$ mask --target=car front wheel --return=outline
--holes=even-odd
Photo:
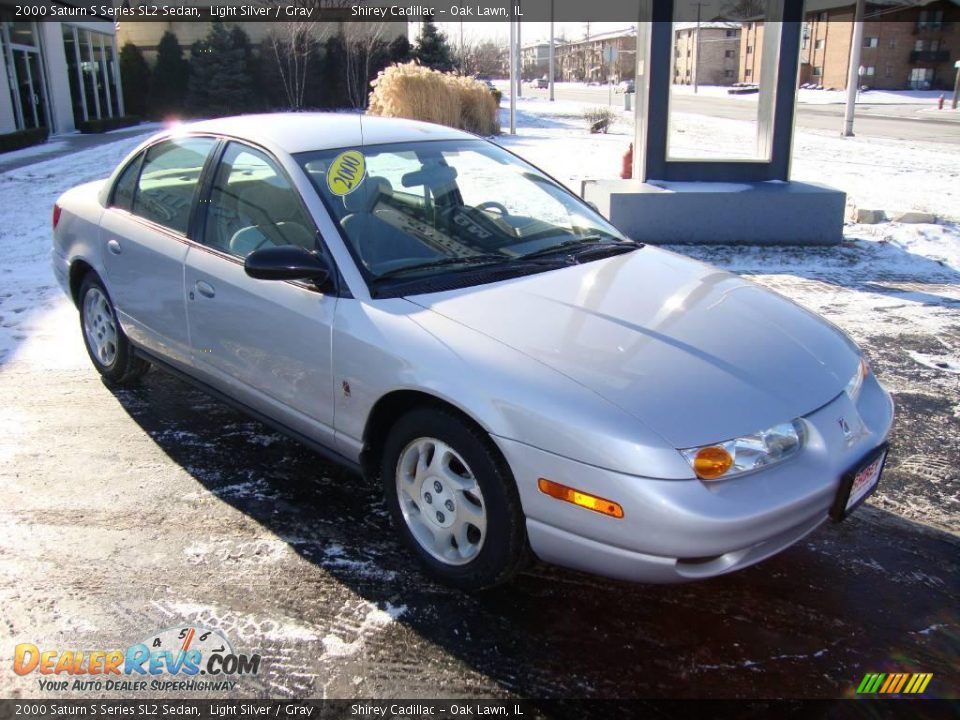
[[[524,518],[512,475],[487,434],[453,414],[439,409],[418,409],[402,417],[391,430],[384,448],[381,472],[386,500],[395,524],[406,541],[430,574],[442,582],[466,590],[474,590],[507,582],[528,558]]]
[[[149,363],[135,356],[132,348],[117,320],[114,308],[107,292],[99,279],[91,272],[84,278],[79,295],[80,320],[85,345],[89,356],[95,367],[104,379],[113,384],[121,385],[135,382],[150,368]]]

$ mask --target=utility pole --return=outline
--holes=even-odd
[[[698,82],[699,66],[701,26],[701,14],[702,2],[696,2],[697,9],[696,28],[694,55],[693,82],[694,95],[698,93]]]
[[[517,91],[516,62],[517,50],[516,43],[517,39],[516,26],[516,21],[511,18],[510,23],[509,61],[510,67],[510,95],[509,118],[509,131],[511,135],[516,135],[516,99]]]
[[[550,29],[549,52],[549,99],[551,102],[555,100],[554,91],[555,61],[554,21],[554,0],[550,1]],[[954,98],[954,108],[956,105],[956,92]]]
[[[518,67],[517,92],[517,97],[522,96],[522,74],[523,66],[522,51],[521,28],[521,20],[517,18],[516,25],[517,63]],[[518,12],[522,16],[520,9],[520,0],[516,0],[516,5]]]
[[[853,131],[855,107],[859,84],[859,72],[864,29],[865,0],[857,0],[849,61],[847,85],[847,97],[844,120],[843,136],[850,137],[854,135]]]
[[[960,60],[955,62],[956,73],[955,82],[952,101],[951,105],[954,110],[958,108],[958,95],[960,95]]]

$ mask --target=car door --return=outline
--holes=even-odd
[[[244,258],[258,248],[294,244],[313,250],[317,248],[317,230],[298,193],[279,164],[263,150],[232,140],[223,149],[205,194],[195,245],[188,252],[185,265],[188,321],[195,368],[214,386],[277,421],[328,446],[333,446],[333,411],[331,353],[332,327],[337,298],[307,283],[253,279],[244,273]]]
[[[189,245],[187,231],[196,204],[203,168],[218,140],[208,137],[184,137],[160,142],[148,148],[125,168],[116,182],[109,205],[101,220],[102,259],[106,284],[125,332],[138,345],[174,363],[188,364],[190,357],[183,283],[183,265]]]

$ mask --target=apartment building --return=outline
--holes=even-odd
[[[950,0],[941,0],[919,7],[902,9],[886,4],[868,3],[865,15],[859,77],[860,86],[882,89],[952,89],[955,75],[954,63],[960,59],[960,5]],[[850,52],[854,27],[854,8],[852,4],[847,7],[807,12],[802,31],[799,82],[816,84],[826,88],[845,89],[847,84]],[[763,23],[745,23],[741,33],[739,82],[758,83],[763,41]]]
[[[622,30],[591,35],[581,40],[558,44],[555,59],[559,80],[566,81],[618,82],[634,78],[636,58],[636,27],[630,27]]]
[[[674,33],[674,58],[672,82],[675,84],[731,85],[738,81],[741,24],[730,22],[709,22],[705,23],[676,23]]]

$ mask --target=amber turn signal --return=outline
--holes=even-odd
[[[733,458],[728,451],[721,447],[712,446],[700,449],[696,454],[693,464],[694,471],[699,478],[709,480],[717,479],[727,472],[733,466]]]
[[[540,477],[538,484],[539,490],[545,494],[556,499],[564,501],[616,518],[622,518],[624,514],[622,507],[617,503],[603,498],[579,491],[561,484]]]

